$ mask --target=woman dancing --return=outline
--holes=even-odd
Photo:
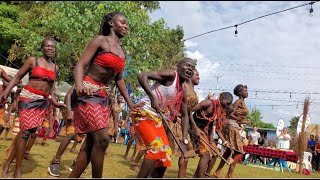
[[[125,55],[120,45],[120,39],[124,37],[127,33],[128,26],[126,17],[119,12],[115,11],[107,14],[102,18],[99,35],[95,36],[88,44],[76,65],[74,71],[75,89],[72,95],[72,106],[74,109],[74,124],[76,133],[85,134],[87,135],[78,155],[75,163],[74,168],[69,177],[78,179],[91,161],[92,167],[92,178],[101,178],[103,169],[104,156],[109,143],[109,136],[107,131],[108,123],[108,119],[110,111],[108,103],[108,91],[113,80],[114,80],[130,109],[134,109],[140,106],[135,104],[131,101],[127,92],[122,73],[125,66]],[[84,71],[90,63],[91,64],[88,68],[85,75]]]
[[[54,62],[56,51],[56,40],[52,38],[45,38],[42,43],[41,47],[43,52],[43,57],[29,57],[24,64],[10,82],[4,91],[0,96],[0,100],[7,98],[12,88],[19,83],[19,82],[29,71],[29,80],[27,84],[20,93],[18,106],[19,112],[20,129],[15,148],[14,155],[16,158],[16,167],[14,173],[14,178],[21,178],[21,169],[22,161],[25,151],[27,142],[31,134],[35,134],[37,127],[41,125],[48,112],[51,102],[58,107],[64,107],[65,105],[57,102],[54,95],[54,83],[56,79],[56,75],[59,69],[57,65]],[[3,168],[3,175],[7,177],[11,161],[8,159]],[[52,133],[53,127],[53,122],[50,125],[50,134]]]

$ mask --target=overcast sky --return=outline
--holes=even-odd
[[[226,90],[233,94],[234,87],[238,84],[248,85],[249,97],[244,101],[249,108],[255,107],[261,110],[264,122],[274,123],[275,127],[281,117],[285,122],[285,126],[289,126],[289,120],[294,116],[300,116],[303,111],[303,100],[308,95],[303,92],[310,92],[311,103],[310,108],[311,124],[320,122],[320,70],[320,57],[319,53],[320,47],[320,3],[313,4],[314,16],[309,16],[310,5],[253,21],[238,27],[238,37],[234,36],[235,28],[228,29],[212,33],[186,41],[185,43],[187,56],[198,59],[197,68],[200,74],[200,84],[195,88],[201,100],[210,92],[221,92],[221,90],[216,91],[217,85],[217,76],[221,76],[218,80],[218,88]],[[209,31],[233,25],[267,14],[306,3],[311,1],[276,2],[276,1],[248,2],[224,1],[220,2],[206,1],[167,1],[160,1],[161,9],[156,11],[151,14],[152,21],[163,18],[169,27],[174,28],[178,25],[184,28],[185,39]],[[238,99],[234,95],[234,100]],[[288,93],[279,93],[284,91]]]

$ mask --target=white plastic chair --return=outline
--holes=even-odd
[[[309,152],[304,152],[303,163],[303,168],[307,169],[311,171],[312,169],[312,154]],[[290,169],[296,169],[299,163],[299,159],[297,163],[294,163],[290,164]]]
[[[305,168],[311,171],[312,169],[312,162],[311,164],[312,160],[312,154],[309,152],[304,152],[303,164]]]

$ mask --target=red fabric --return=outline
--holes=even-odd
[[[168,159],[167,156],[171,156],[171,151],[168,138],[167,137],[166,132],[163,126],[157,127],[157,123],[152,119],[151,118],[146,120],[140,121],[136,127],[136,131],[140,136],[148,150],[145,154],[145,159],[157,160],[155,167],[167,167],[171,166],[171,159]],[[162,147],[157,147],[160,146]]]
[[[49,81],[55,81],[56,77],[56,76],[55,72],[44,68],[39,66],[35,66],[35,68],[34,66],[31,72],[31,76],[30,74],[29,78],[46,79]]]
[[[243,146],[245,153],[250,154],[255,154],[263,157],[276,158],[281,158],[285,160],[285,161],[289,161],[297,163],[296,162],[298,161],[298,157],[297,153],[289,151],[272,149],[262,147],[254,146]]]
[[[48,137],[50,139],[55,139],[57,135],[58,128],[58,124],[59,124],[57,120],[55,120],[53,126],[53,133],[54,131],[53,135]],[[42,127],[38,135],[36,136],[42,138],[44,135],[45,131],[46,130]]]
[[[133,123],[130,127],[130,136],[134,136],[135,132]]]
[[[120,57],[108,52],[101,52],[96,58],[94,62],[96,64],[105,67],[111,68],[113,69],[115,74],[118,74],[125,66],[125,60],[121,58]]]
[[[27,85],[23,88],[25,89],[32,93],[39,95],[41,95],[45,97],[48,97],[50,95],[48,93],[41,90],[39,90],[35,88],[34,88],[31,86]]]

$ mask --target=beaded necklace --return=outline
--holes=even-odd
[[[170,116],[169,114],[168,120],[173,121],[178,113],[180,112],[181,102],[182,104],[182,99],[184,94],[184,90],[181,88],[180,83],[179,77],[176,71],[176,95],[174,98],[170,99],[165,99],[162,94],[158,89],[159,85],[157,82],[155,90],[157,97],[161,104],[160,107],[161,111],[165,113],[169,111],[170,111]]]

